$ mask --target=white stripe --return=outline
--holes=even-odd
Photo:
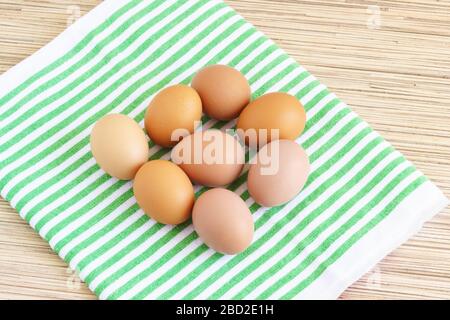
[[[73,241],[68,242],[67,246],[64,246],[59,254],[61,257],[65,257],[69,252],[83,241],[85,241],[88,237],[93,235],[98,232],[107,228],[111,228],[110,223],[118,216],[122,214],[126,211],[131,209],[135,206],[135,202],[133,198],[126,201],[126,202],[105,218],[101,220],[91,228],[87,229],[83,234],[82,232],[83,237],[77,242]],[[126,218],[127,219],[122,222],[109,231],[103,236],[95,241],[88,244],[87,247],[83,247],[80,251],[83,251],[89,249],[94,249],[94,243],[96,247],[100,247],[105,244],[141,218],[144,215],[134,212]],[[91,253],[95,250],[89,250],[88,254]],[[70,262],[72,266],[72,261],[70,261]],[[74,264],[75,266],[78,264]]]
[[[313,89],[314,90],[309,91],[307,95],[304,96],[301,100],[302,104],[305,105],[309,103],[315,96],[321,92],[326,89],[326,86],[322,84],[320,84]],[[316,79],[314,78],[314,80],[318,80]]]
[[[57,232],[49,241],[50,246],[55,247],[56,244],[76,230],[77,230],[92,218],[96,217],[109,205],[121,197],[127,194],[131,190],[132,186],[131,182],[128,182],[116,190],[107,197],[100,203],[95,206],[95,210],[91,210],[81,215]],[[65,218],[72,215],[75,207],[79,210],[84,206],[88,204],[90,199],[96,199],[94,198],[100,194],[95,194],[97,195],[87,198],[87,197],[79,200],[76,205],[65,211],[44,225],[40,231],[40,233],[43,237],[47,237],[48,232]],[[111,212],[107,217],[116,216],[120,211],[115,209],[115,213]],[[131,201],[135,204],[135,200],[132,198],[126,201]],[[91,229],[94,229],[94,226],[90,226]],[[132,203],[127,204],[131,205]]]
[[[277,74],[273,75],[272,73],[267,73],[258,78],[253,84],[254,87],[262,87],[264,84],[265,83],[271,80]],[[295,62],[291,59],[284,59],[278,66],[277,64],[277,69],[281,72],[282,70],[290,65],[293,65]],[[283,81],[286,85],[288,83],[287,79],[283,79]]]
[[[242,71],[243,68],[254,60],[254,58],[261,54],[273,44],[271,41],[263,41],[257,48],[252,51],[252,54],[249,54],[244,57],[237,63],[235,68],[238,70]],[[258,31],[257,33],[262,37],[265,37],[262,33]],[[245,43],[245,42],[241,44],[242,45],[246,44]],[[248,80],[248,74],[250,73],[246,74]],[[274,52],[277,51],[275,48]]]
[[[124,266],[130,261],[140,256],[144,253],[153,245],[159,240],[160,242],[164,235],[166,234],[174,228],[170,226],[164,226],[163,228],[149,238],[146,242],[147,246],[139,246],[137,249],[133,250],[120,260],[115,262],[112,266],[105,270],[88,285],[93,290],[103,281],[114,275],[114,271],[118,270]],[[189,226],[183,230],[176,235],[171,241],[163,245],[160,249],[156,251],[152,254],[152,258],[155,262],[166,252],[171,249],[170,247],[173,241],[177,242],[181,241],[193,231],[192,226]],[[121,281],[128,282],[124,279],[129,279],[130,273],[126,273],[122,275],[119,275],[119,279],[114,282]],[[106,283],[107,287],[105,291],[111,290],[112,286],[108,283]]]
[[[20,93],[5,105],[5,109],[13,106],[29,94],[40,86],[46,84],[62,73],[66,71],[80,61],[98,44],[107,38],[127,20],[149,5],[148,2],[143,1],[122,16],[95,38],[74,57],[61,65],[35,82]],[[50,88],[45,90],[46,95],[56,92],[63,88],[66,84],[65,82],[75,79],[79,76],[84,74],[92,67],[103,60],[108,53],[117,47],[140,27],[146,22],[144,18],[152,19],[158,15],[174,1],[168,1],[145,16],[139,21],[134,21],[130,27],[118,37],[102,48],[95,57],[85,64],[78,70],[61,82]],[[16,120],[30,108],[24,107],[19,108],[13,113],[4,119],[2,119],[2,126],[7,125]],[[28,105],[32,106],[37,104],[37,99],[42,92],[31,99]],[[12,132],[6,134],[5,140],[12,137]],[[47,110],[48,106],[42,108],[40,113]],[[25,122],[29,122],[28,118]]]
[[[127,237],[120,241],[114,246],[114,250],[108,250],[102,253],[102,258],[106,261],[122,250],[145,233],[147,233],[153,226],[157,224],[153,219],[149,219],[146,223],[132,232]],[[86,277],[98,267],[100,266],[100,264],[90,263],[80,271],[80,279],[86,279]],[[75,256],[70,263],[71,268],[75,270],[78,265],[78,262],[82,260],[77,258],[77,256]],[[134,214],[140,216],[144,215],[143,210],[139,210]],[[78,255],[83,252],[81,252],[76,254]]]
[[[14,206],[31,192],[37,189],[44,191],[37,194],[26,202],[21,211],[23,217],[28,214],[31,209],[48,197],[61,190],[63,186],[71,182],[76,181],[80,172],[84,172],[90,168],[96,163],[94,158],[91,158],[65,177],[45,189],[41,187],[43,183],[50,182],[57,177],[61,177],[61,171],[65,170],[74,163],[63,162],[63,166],[59,172],[57,167],[37,179],[31,184],[24,187],[10,203]],[[101,170],[99,170],[88,177],[79,181],[76,188],[66,191],[62,196],[58,198],[59,202],[54,201],[46,206],[47,211],[50,211],[57,207],[58,203],[60,204],[74,196],[81,190],[85,190],[89,185],[104,174]],[[71,159],[79,159],[88,152],[90,151],[90,146],[85,146],[76,153],[75,153]],[[30,224],[34,227],[36,221],[40,220],[42,215],[38,211],[35,216],[31,219]],[[36,188],[37,185],[39,189]]]
[[[84,15],[74,24],[70,26],[48,44],[23,61],[7,70],[0,78],[0,85],[4,93],[10,92],[24,82],[24,75],[30,76],[36,74],[36,66],[40,65],[42,70],[52,62],[61,58],[68,50],[68,45],[67,38],[71,42],[70,51],[89,34],[93,30],[101,25],[105,19],[105,11],[110,15],[125,6],[123,3],[115,1],[104,1],[93,9]],[[136,9],[132,8],[121,16],[108,27],[91,40],[85,49],[92,48],[99,40],[107,37],[103,34],[116,28],[132,15]],[[59,74],[58,70],[62,68],[66,64],[72,60],[64,62],[62,66],[56,68],[55,74]],[[82,49],[77,55],[83,54],[87,50]],[[5,118],[0,120],[0,127],[4,126],[2,122]],[[7,109],[2,106],[1,111],[2,113]],[[15,103],[11,101],[3,106]],[[46,61],[45,66],[41,65]],[[25,93],[28,88],[24,88]],[[1,98],[5,97],[2,93]],[[30,88],[34,87],[33,83]]]

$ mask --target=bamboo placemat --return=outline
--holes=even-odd
[[[378,1],[378,7],[367,1],[270,1],[255,0],[251,1],[226,1],[288,52],[346,102],[442,189],[448,196],[450,192],[450,108],[449,104],[450,66],[450,3],[439,1]],[[450,229],[449,208],[425,226],[421,233],[390,255],[372,272],[348,289],[342,298],[450,298]],[[93,298],[88,289],[77,283],[76,278],[50,249],[3,200],[0,204],[0,298]],[[56,36],[72,21],[95,6],[99,1],[78,0],[68,1],[9,1],[0,1],[0,72],[4,71],[32,53]]]

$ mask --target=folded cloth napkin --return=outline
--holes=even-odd
[[[414,233],[430,218],[447,204],[447,200],[438,189],[322,84],[222,1],[109,0],[105,1],[38,52],[1,76],[0,119],[0,193],[20,214],[80,276],[101,299],[267,299],[334,298]],[[308,120],[306,131],[298,140],[310,157],[312,169],[307,185],[296,198],[284,206],[268,209],[256,205],[246,190],[245,174],[229,188],[241,195],[251,209],[255,222],[255,241],[244,253],[234,256],[225,256],[207,248],[198,238],[189,222],[176,227],[161,225],[148,218],[137,206],[132,191],[132,183],[119,181],[105,174],[96,164],[90,151],[89,136],[93,123],[108,113],[126,113],[143,125],[144,112],[151,98],[162,88],[177,83],[189,84],[195,72],[206,65],[218,63],[234,66],[248,78],[255,98],[270,91],[285,91],[298,97],[306,108]],[[168,151],[150,143],[152,158],[169,158]],[[235,124],[204,119],[204,127],[229,128]]]

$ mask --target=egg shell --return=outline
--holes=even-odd
[[[253,238],[254,228],[254,223],[251,214],[244,201],[236,194],[226,189],[216,188],[208,191],[201,195],[197,200],[194,206],[192,219],[195,230],[203,242],[208,246],[218,252],[230,255],[234,255],[243,251],[250,246]]]
[[[132,119],[125,115],[119,114],[110,114],[99,120],[94,126],[91,132],[90,141],[91,151],[98,165],[106,172],[112,176],[122,180],[128,180],[133,179],[137,171],[144,163],[148,161],[149,151],[148,143],[142,128]]]
[[[133,185],[134,194],[138,204],[143,211],[149,216],[158,222],[165,224],[176,225],[184,222],[191,217],[192,210],[195,199],[193,187],[189,179],[186,175],[177,165],[165,160],[155,160],[149,162],[142,166],[136,175]]]
[[[286,93],[276,92],[264,95],[250,103],[241,113],[237,123],[237,128],[248,133],[245,138],[241,131],[240,135],[244,141],[249,145],[255,148],[260,147],[273,140],[283,139],[294,140],[303,132],[306,122],[306,114],[304,109],[299,100],[293,96]],[[256,130],[255,140],[248,139],[252,133],[249,129]],[[271,130],[278,130],[279,136],[272,137]],[[260,134],[264,138],[260,140]]]
[[[247,80],[242,73],[231,67],[223,65],[212,65],[204,68],[196,74],[192,81],[192,86],[200,95],[203,105],[204,112],[211,117],[218,120],[230,120],[238,117],[243,108],[249,103],[251,96],[251,90]]]
[[[145,127],[148,134],[152,141],[163,147],[171,147],[177,144],[181,139],[172,140],[172,135],[178,128],[185,132],[183,136],[188,135],[194,132],[196,126],[196,122],[200,123],[202,112],[202,103],[200,98],[196,91],[190,87],[185,85],[175,85],[164,89],[157,94],[150,103],[146,112],[145,119]]]
[[[258,153],[256,163],[251,164],[248,176],[248,189],[250,194],[257,203],[265,207],[272,207],[281,205],[293,199],[302,189],[308,178],[310,167],[308,156],[302,147],[293,141],[287,140],[278,140],[265,145]]]
[[[193,182],[206,186],[215,187],[228,185],[238,178],[243,169],[245,162],[245,151],[243,146],[239,143],[238,139],[230,135],[219,130],[212,129],[202,132],[197,132],[183,139],[178,145],[173,148],[171,156],[172,161],[177,164],[183,169]]]

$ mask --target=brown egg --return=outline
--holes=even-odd
[[[201,195],[195,203],[192,216],[194,228],[203,242],[211,248],[221,253],[232,255],[242,252],[251,244],[253,238],[254,226],[252,216],[244,201],[236,194],[228,190],[217,188],[208,191]]]
[[[260,147],[273,140],[282,139],[295,140],[303,131],[305,127],[306,119],[305,111],[298,99],[293,96],[286,93],[270,93],[260,97],[248,105],[242,112],[238,120],[237,128],[244,131],[246,143],[254,148]],[[271,130],[278,130],[279,137],[273,136]],[[240,136],[244,139],[242,132],[239,132]],[[249,137],[255,137],[254,139]]]
[[[140,126],[132,119],[125,115],[119,114],[110,114],[99,120],[94,126],[91,133],[90,140],[91,151],[99,166],[110,175],[122,180],[128,180],[133,179],[137,171],[144,163],[148,161],[149,151],[148,143],[144,133]]]
[[[259,151],[256,159],[256,163],[251,164],[248,176],[248,189],[250,194],[257,203],[265,207],[279,206],[291,200],[300,192],[307,180],[310,169],[309,160],[307,155],[303,148],[293,141],[289,140],[278,140],[270,143],[265,146]]]
[[[196,91],[189,86],[181,85],[176,85],[167,88],[159,92],[150,103],[145,116],[145,127],[150,138],[157,144],[164,147],[171,147],[175,145],[182,139],[179,135],[174,140],[172,136],[178,128],[186,132],[184,136],[194,132],[196,123],[201,120],[202,112],[202,103],[200,98]]]
[[[136,175],[133,185],[134,194],[138,204],[146,214],[155,220],[161,223],[174,225],[182,223],[191,218],[192,208],[195,200],[193,187],[189,179],[183,171],[176,165],[169,161],[161,160],[156,160],[148,162],[142,166]]]
[[[245,152],[243,147],[236,138],[219,130],[212,129],[201,132],[197,132],[183,139],[178,145],[173,148],[171,156],[173,162],[177,164],[183,169],[193,182],[206,186],[215,187],[229,184],[239,177],[245,163]]]
[[[204,112],[211,117],[218,120],[230,120],[238,117],[243,108],[249,103],[251,96],[251,90],[247,80],[240,72],[233,68],[223,65],[212,65],[206,67],[198,72],[192,81],[192,86],[200,95],[203,105]]]

